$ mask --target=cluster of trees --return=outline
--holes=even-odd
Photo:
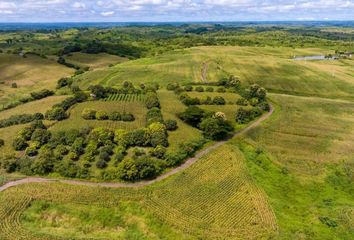
[[[83,110],[81,115],[83,119],[90,120],[102,120],[121,121],[122,121],[128,122],[136,120],[133,114],[124,112],[122,113],[115,111],[108,113],[104,111],[97,111],[93,109],[89,109],[87,108]]]
[[[14,115],[7,119],[4,119],[0,120],[0,128],[3,128],[15,125],[24,124],[32,122],[36,120],[40,120],[44,119],[44,118],[43,114],[39,113],[34,113],[36,114],[26,114]]]
[[[219,140],[225,138],[228,134],[234,130],[232,124],[226,118],[224,113],[218,112],[216,113],[212,112],[208,112],[196,106],[189,106],[183,113],[179,113],[179,117],[185,122],[203,131],[203,134],[206,138],[214,140]]]
[[[179,94],[183,92],[190,92],[194,91],[199,92],[214,92],[214,87],[210,86],[197,86],[193,87],[192,85],[181,86],[177,83],[169,83],[166,88],[166,89],[170,91],[174,91],[177,94]],[[221,93],[226,92],[226,90],[224,86],[220,86],[222,87],[218,87],[216,91]],[[217,85],[219,85],[218,83]]]
[[[247,106],[249,102],[249,104],[255,108],[249,109],[244,108],[242,107],[237,110],[235,118],[237,123],[244,124],[249,122],[258,117],[262,114],[263,111],[269,111],[270,107],[266,99],[266,97],[267,93],[265,89],[256,84],[254,84],[249,87],[249,88],[245,90],[243,96],[245,97],[238,100],[237,104],[243,106]]]
[[[196,105],[225,105],[226,103],[225,99],[223,97],[219,96],[215,96],[213,99],[209,96],[208,95],[205,99],[201,99],[197,97],[191,97],[186,94],[181,94],[179,97],[179,98],[183,104],[187,105],[185,106]]]
[[[55,95],[54,94],[54,92],[50,90],[44,89],[43,90],[35,92],[31,92],[30,94],[33,100],[37,100],[45,98],[49,96]]]

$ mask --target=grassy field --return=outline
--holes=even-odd
[[[77,83],[84,88],[93,83],[102,83],[110,86],[119,85],[128,79],[137,83],[156,82],[164,85],[170,82],[186,82],[190,81],[197,82],[203,82],[202,74],[206,76],[206,81],[211,82],[219,80],[219,78],[233,74],[240,77],[243,82],[250,83],[257,83],[273,92],[291,93],[297,95],[314,95],[333,98],[338,97],[352,99],[354,92],[353,78],[354,72],[354,60],[326,61],[295,61],[291,59],[295,56],[314,55],[334,53],[323,49],[303,49],[260,47],[200,47],[183,50],[175,51],[152,58],[146,58],[124,63],[111,68],[87,73],[77,77]]]
[[[115,65],[129,60],[126,58],[121,57],[104,53],[94,54],[89,54],[77,52],[65,57],[66,61],[75,65],[82,67],[89,67],[91,71],[92,70],[103,68],[107,67],[112,64]]]
[[[51,96],[40,100],[34,101],[20,105],[14,108],[2,111],[0,114],[0,120],[8,118],[12,116],[12,115],[27,114],[39,113],[43,113],[43,114],[48,110],[54,105],[61,102],[69,96]]]
[[[54,89],[58,80],[62,77],[69,76],[74,73],[73,69],[68,68],[53,61],[41,58],[37,56],[29,55],[25,58],[12,54],[0,54],[0,70],[1,74],[0,79],[0,108],[4,104],[17,100],[30,92],[46,88],[49,89]],[[16,83],[19,88],[11,88],[11,83]]]
[[[227,145],[216,150],[184,172],[156,185],[143,189],[111,189],[71,186],[60,184],[36,184],[17,187],[0,194],[0,215],[2,220],[0,224],[0,238],[5,239],[12,239],[20,236],[24,239],[56,239],[55,236],[78,237],[88,238],[94,236],[102,236],[105,231],[109,231],[105,237],[99,239],[222,239],[249,238],[258,239],[277,235],[277,223],[264,193],[254,182],[247,173],[245,163],[241,153],[237,148]]]
[[[78,126],[83,127],[87,126],[94,127],[105,127],[113,129],[121,129],[132,130],[138,128],[145,127],[146,119],[146,114],[147,110],[143,103],[137,101],[133,102],[119,101],[93,101],[81,103],[75,106],[69,112],[70,115],[68,119],[62,121],[57,123],[53,127],[49,128],[54,131],[73,129],[77,128]],[[97,111],[105,111],[108,113],[115,111],[122,112],[131,113],[135,116],[135,121],[131,122],[114,121],[104,120],[86,120],[82,118],[82,111],[86,108],[93,109]]]
[[[162,113],[165,120],[169,120],[169,119],[177,121],[178,129],[175,131],[169,133],[169,138],[168,138],[170,145],[168,149],[173,150],[177,148],[179,144],[191,141],[198,140],[202,138],[201,132],[197,129],[185,123],[177,117],[177,114],[184,111],[186,108],[179,100],[177,96],[172,92],[165,90],[159,90],[158,95],[160,100]]]

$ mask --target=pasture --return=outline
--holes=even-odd
[[[9,103],[17,100],[24,96],[26,96],[31,92],[40,90],[45,88],[48,89],[54,89],[58,80],[63,77],[69,76],[73,74],[74,70],[59,64],[54,61],[28,54],[26,58],[11,54],[0,54],[0,70],[1,74],[0,79],[0,107]],[[17,83],[17,88],[11,88],[12,83]]]
[[[298,95],[313,95],[332,98],[337,97],[351,99],[354,94],[354,88],[352,79],[354,72],[354,60],[350,59],[334,61],[295,61],[291,59],[295,56],[320,55],[334,52],[324,49],[297,49],[280,47],[276,48],[266,47],[221,47],[197,47],[169,52],[155,57],[140,59],[123,63],[111,68],[86,73],[77,77],[76,81],[81,87],[86,87],[90,84],[99,83],[109,86],[119,85],[123,82],[130,79],[137,83],[157,82],[162,85],[172,82],[186,83],[191,82],[214,82],[225,76],[232,74],[239,77],[246,84],[257,83],[270,91]]]
[[[111,65],[115,65],[123,62],[128,61],[128,59],[114,55],[106,54],[107,53],[91,54],[84,53],[78,52],[76,52],[66,56],[65,57],[66,62],[73,64],[82,68],[87,67],[89,67],[90,70],[94,70],[103,68],[107,67]]]

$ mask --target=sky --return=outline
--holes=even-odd
[[[147,21],[152,22],[172,22],[195,21],[268,21],[291,20],[354,20],[354,0],[300,0],[296,1],[286,0],[267,0],[263,1],[255,0],[79,0],[75,1],[67,0],[0,0],[0,22],[143,22]]]

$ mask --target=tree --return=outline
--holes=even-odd
[[[214,140],[219,140],[224,138],[229,132],[233,130],[233,128],[231,124],[227,121],[221,118],[210,117],[203,120],[200,124],[200,128],[203,132],[203,135],[207,138]]]
[[[99,85],[93,85],[89,87],[89,91],[90,90],[92,94],[94,94],[97,99],[105,98],[107,94],[106,91],[106,90],[103,86]]]
[[[48,130],[44,129],[36,129],[33,133],[30,140],[38,142],[40,145],[41,146],[45,144],[49,141],[51,137],[51,133]]]
[[[209,87],[206,88],[206,92],[214,92],[214,88],[209,86]]]
[[[0,139],[0,148],[5,145],[5,141],[2,139]]]
[[[96,119],[99,120],[107,120],[108,118],[108,114],[104,111],[97,111],[96,114]]]
[[[11,86],[11,88],[17,88],[17,86],[18,88],[17,83],[12,83]]]
[[[201,108],[194,106],[189,106],[185,111],[185,112],[180,113],[179,116],[183,121],[195,127],[197,127],[201,120],[204,116],[205,112]]]
[[[64,109],[60,107],[56,107],[52,108],[53,109],[47,111],[45,115],[48,120],[55,120],[59,121],[63,120],[67,118],[67,114],[66,114]]]
[[[92,109],[85,108],[82,112],[81,116],[83,117],[81,118],[88,120],[92,120],[96,118],[96,111]]]
[[[195,89],[195,91],[200,92],[204,92],[204,88],[201,86],[197,86]]]
[[[89,141],[93,141],[99,145],[99,146],[103,146],[104,144],[108,142],[112,142],[114,138],[114,134],[111,130],[100,127],[98,128],[96,128],[91,131],[88,137]]]
[[[189,92],[193,91],[193,86],[191,85],[186,85],[184,88],[185,91]]]
[[[220,96],[216,96],[215,98],[214,96],[213,103],[213,104],[218,105],[225,105],[226,102],[224,98]]]
[[[20,151],[25,150],[25,149],[28,145],[25,139],[21,137],[16,137],[13,141],[13,146],[16,151]]]
[[[166,153],[166,148],[164,146],[158,145],[156,147],[150,150],[150,155],[157,158],[162,159],[163,159]]]
[[[146,98],[145,103],[147,108],[150,109],[156,107],[156,108],[160,108],[160,103],[156,93],[151,91],[150,91],[146,94]]]
[[[178,126],[177,125],[177,121],[175,120],[166,120],[164,123],[166,127],[167,130],[169,131],[173,131],[177,130]]]
[[[252,120],[252,116],[251,111],[245,109],[241,107],[242,108],[239,108],[236,114],[236,122],[242,124],[244,124]]]
[[[168,146],[168,136],[166,128],[164,124],[160,123],[153,123],[149,125],[147,129],[147,133],[149,137],[149,141],[151,145],[151,146],[155,147],[158,145],[160,145],[166,147]]]

